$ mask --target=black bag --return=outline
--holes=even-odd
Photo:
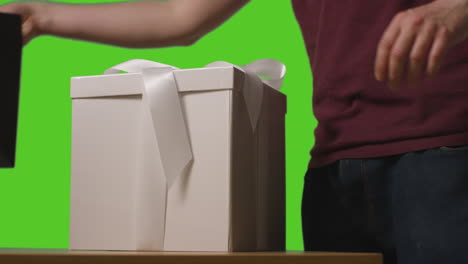
[[[21,66],[22,44],[22,37],[21,30],[22,24],[20,15],[0,13],[0,103],[0,168],[10,168],[15,166],[15,158],[19,97],[20,76]]]

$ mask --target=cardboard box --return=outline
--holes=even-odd
[[[218,67],[182,70],[168,69],[144,73],[140,72],[78,77],[71,78],[71,96],[73,100],[70,248],[84,250],[227,251],[281,251],[285,249],[285,157],[284,118],[286,110],[286,100],[284,95],[252,77],[252,73],[237,67],[224,66]],[[151,112],[147,97],[155,95],[144,91],[149,82],[148,77],[158,81],[162,74],[174,78],[184,122],[186,126],[192,159],[179,175],[170,180],[167,175],[169,163],[174,160],[165,161],[163,156],[173,154],[171,149],[162,151],[172,139],[161,140],[159,129],[166,129],[172,126],[174,112],[168,111]],[[256,96],[247,97],[246,86],[259,85]],[[252,121],[252,110],[255,100],[260,113],[257,121]],[[180,151],[177,141],[173,141],[174,151]],[[168,125],[158,127],[161,122]],[[174,159],[184,155],[179,153]]]

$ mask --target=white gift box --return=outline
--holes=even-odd
[[[285,71],[283,64],[273,60],[263,60],[241,67],[219,62],[209,65],[205,68],[180,70],[167,65],[141,60],[132,60],[111,68],[104,75],[77,77],[71,79],[72,115],[72,167],[71,192],[70,248],[81,250],[143,250],[166,251],[281,251],[285,249],[285,153],[284,120],[286,109],[286,97],[271,86],[279,87]],[[258,78],[256,74],[269,76],[269,79]],[[130,73],[118,73],[120,69]]]

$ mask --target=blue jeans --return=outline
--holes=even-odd
[[[324,167],[308,169],[305,179],[302,207],[302,217],[304,244],[306,251],[364,252],[383,252],[385,264],[395,264],[468,263],[468,145],[460,146],[435,148],[385,157],[361,159],[343,159]]]

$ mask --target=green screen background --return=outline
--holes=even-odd
[[[300,205],[304,175],[309,157],[309,151],[314,142],[313,131],[316,125],[311,108],[312,79],[308,60],[299,27],[293,13],[290,1],[253,0],[227,22],[191,46],[159,49],[127,49],[92,43],[69,40],[46,36],[35,39],[24,48],[23,56],[17,150],[17,164],[15,169],[0,169],[0,247],[55,248],[68,248],[71,117],[70,80],[71,76],[98,75],[109,67],[127,60],[137,58],[153,60],[181,68],[198,68],[214,61],[221,60],[240,65],[262,58],[272,58],[284,62],[288,69],[282,90],[288,97],[287,128],[286,134],[287,152],[287,250],[303,250],[300,217]],[[93,3],[98,1],[68,1],[61,2],[76,3]],[[2,4],[10,1],[0,0]]]

